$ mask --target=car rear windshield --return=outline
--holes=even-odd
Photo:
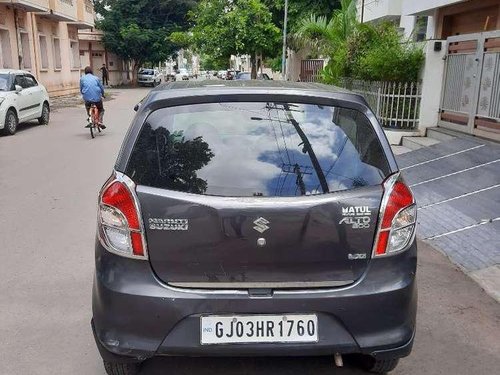
[[[346,108],[294,103],[252,102],[236,102],[189,105],[159,109],[152,113],[143,125],[128,162],[126,172],[137,184],[183,192],[208,195],[245,197],[252,196],[273,197],[313,195],[381,184],[389,172],[388,162],[375,131],[366,116],[358,111]]]
[[[154,73],[154,71],[152,70],[143,70],[139,71],[139,74],[146,75],[153,75]]]

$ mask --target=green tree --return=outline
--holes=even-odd
[[[200,52],[210,56],[214,59],[228,58],[232,54],[236,55],[247,54],[251,56],[252,66],[252,77],[256,77],[257,68],[255,55],[272,55],[279,45],[280,31],[272,22],[272,15],[267,6],[259,0],[201,0],[195,10],[190,13],[194,26],[191,30],[194,44]]]
[[[329,57],[329,61],[322,73],[323,81],[339,85],[341,78],[351,78],[372,81],[417,81],[424,59],[424,55],[421,49],[414,43],[402,39],[395,25],[390,22],[375,24],[361,24],[356,19],[356,0],[340,0],[341,8],[334,11],[330,19],[324,16],[312,15],[302,20],[296,33],[296,37],[303,43],[315,47],[316,52]]]
[[[229,58],[224,56],[216,58],[215,58],[211,55],[206,54],[202,54],[200,57],[200,66],[201,66],[203,70],[221,70],[226,68]]]
[[[314,14],[321,15],[331,15],[335,9],[340,8],[340,0],[317,0],[313,1],[295,0],[289,0],[288,9],[288,23],[287,27],[291,34],[296,32],[302,20]],[[273,15],[273,22],[282,30],[283,28],[285,0],[262,0],[269,8]]]
[[[298,27],[296,34],[299,39],[308,43],[313,41],[316,48],[322,53],[330,53],[336,49],[342,47],[346,42],[349,36],[355,31],[358,24],[356,16],[356,0],[340,0],[340,9],[334,10],[331,18],[329,19],[324,15],[311,15],[307,18],[302,19]]]
[[[125,60],[133,61],[133,77],[135,82],[137,70],[146,62],[155,63],[167,59],[180,47],[169,38],[172,32],[185,30],[189,27],[186,13],[196,5],[196,0],[94,0],[95,6],[100,18],[97,23],[97,27],[104,32],[103,41],[105,47]]]
[[[169,35],[168,40],[175,44],[180,48],[188,48],[192,45],[193,41],[192,40],[192,35],[188,32],[184,32],[176,31],[172,33]]]
[[[325,15],[331,15],[335,9],[340,8],[340,0],[317,0],[309,2],[302,0],[288,0],[287,27],[287,47],[293,50],[298,50],[305,46],[303,42],[295,37],[296,33],[300,26],[303,19],[308,19],[312,14]],[[285,0],[262,0],[269,8],[273,16],[273,23],[283,32]],[[270,56],[266,65],[270,66],[275,71],[281,71],[282,50],[279,48],[274,49],[274,55]]]
[[[396,26],[391,23],[381,23],[372,28],[374,29],[367,32],[365,37],[356,43],[350,43],[352,49],[362,45],[366,46],[363,53],[359,53],[353,61],[351,74],[354,78],[373,81],[417,81],[425,59],[424,53],[421,47],[411,41],[402,39]]]

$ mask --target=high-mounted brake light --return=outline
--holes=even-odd
[[[413,195],[411,191],[400,178],[399,174],[388,177],[384,184],[384,195],[382,202],[379,218],[379,224],[374,249],[374,257],[390,255],[404,250],[408,245],[414,234],[416,222],[416,206]]]
[[[110,251],[120,255],[134,258],[147,259],[144,234],[138,204],[135,195],[135,184],[126,176],[117,172],[110,178],[101,191],[99,199],[98,221],[99,231],[99,238],[103,246]]]

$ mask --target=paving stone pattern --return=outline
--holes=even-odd
[[[480,270],[500,263],[500,221],[490,221],[500,217],[500,187],[490,188],[500,184],[500,145],[466,137],[457,138],[397,156],[398,162],[406,182],[411,186],[418,202],[418,227],[417,236],[443,252],[455,263],[468,272]],[[489,189],[478,193],[469,194],[481,189]],[[457,152],[461,153],[448,157],[440,158]],[[474,147],[475,149],[464,152],[460,152]],[[437,158],[441,159],[430,161]]]

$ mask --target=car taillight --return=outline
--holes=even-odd
[[[399,174],[388,177],[384,184],[384,196],[382,202],[379,219],[379,224],[373,254],[374,257],[385,256],[400,252],[407,247],[414,235],[416,223],[416,215],[417,211],[415,201],[411,191],[400,178]]]
[[[105,185],[101,191],[99,198],[98,217],[98,232],[101,243],[105,248],[114,253],[124,256],[142,259],[147,259],[146,247],[146,243],[141,219],[138,204],[135,198],[135,186],[133,182],[124,175],[116,173]]]

